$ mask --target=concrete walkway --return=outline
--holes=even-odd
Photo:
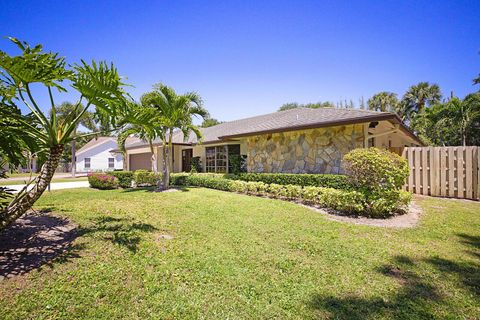
[[[7,173],[7,178],[0,179],[0,181],[11,181],[28,180],[30,176],[8,176],[8,174]],[[53,177],[53,179],[62,178],[72,178],[73,181],[72,174],[70,173],[55,173]],[[87,176],[87,173],[78,173],[74,176],[77,178],[80,177],[84,177]],[[37,175],[37,173],[33,173],[31,178],[35,178]]]
[[[82,188],[89,187],[89,182],[87,181],[75,181],[73,182],[61,182],[51,183],[50,186],[50,190],[70,189],[73,188]],[[16,193],[23,189],[25,185],[5,185],[7,186],[2,186],[16,191],[13,192]],[[28,187],[30,189],[34,186],[32,185]]]

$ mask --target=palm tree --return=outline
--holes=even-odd
[[[475,123],[480,123],[480,93],[468,95],[463,101],[455,97],[449,100],[445,105],[445,114],[443,119],[448,119],[454,123],[458,125],[461,137],[461,142],[463,146],[466,146],[470,139],[469,133],[469,129],[472,128]],[[438,125],[442,127],[442,121],[439,121]]]
[[[16,118],[16,123],[12,125],[12,129],[22,131],[36,141],[39,151],[45,153],[46,160],[42,167],[38,176],[29,183],[34,185],[29,191],[26,187],[16,195],[6,208],[0,211],[0,229],[4,228],[30,209],[35,202],[43,193],[49,184],[57,167],[65,145],[73,139],[73,133],[88,108],[95,106],[97,111],[101,111],[102,120],[114,122],[126,107],[126,94],[123,89],[124,84],[113,65],[108,66],[105,62],[87,64],[84,60],[68,69],[64,58],[55,53],[43,52],[42,46],[38,45],[32,48],[26,42],[22,42],[14,38],[9,39],[21,49],[22,55],[12,56],[0,50],[0,82],[2,86],[15,93],[15,97],[25,105],[31,112],[30,118],[20,116]],[[62,121],[57,119],[52,88],[62,92],[68,91],[61,85],[66,81],[71,84],[71,88],[79,93],[80,97],[75,106],[75,112],[70,114]],[[51,117],[47,117],[33,96],[31,89],[31,84],[40,84],[46,89],[49,98]],[[83,101],[87,102],[83,108]]]
[[[369,109],[374,111],[389,112],[397,112],[398,103],[397,94],[390,92],[385,92],[385,91],[376,94],[369,99],[367,103]]]
[[[146,106],[136,103],[130,103],[130,106],[126,115],[122,122],[126,124],[120,131],[118,135],[118,141],[119,148],[122,152],[126,163],[126,155],[125,144],[128,137],[133,136],[137,137],[144,141],[147,141],[150,147],[152,171],[158,173],[157,159],[154,151],[153,142],[155,139],[163,137],[163,132],[160,127],[158,110],[152,107]]]
[[[435,84],[430,85],[428,82],[421,82],[416,85],[410,87],[404,95],[402,99],[402,103],[403,111],[407,118],[410,118],[413,114],[417,114],[422,112],[425,107],[439,102],[442,96],[439,86]]]
[[[204,119],[208,116],[208,112],[204,109],[201,97],[196,92],[190,92],[179,96],[172,88],[159,83],[153,86],[153,91],[144,94],[141,98],[141,104],[146,107],[151,107],[156,109],[158,113],[157,121],[161,130],[162,149],[163,179],[162,184],[157,185],[159,189],[168,189],[169,185],[169,174],[171,170],[170,165],[170,155],[172,151],[172,138],[175,130],[179,130],[183,133],[184,139],[188,139],[189,135],[193,132],[199,140],[202,136],[198,126],[193,124],[193,117],[197,116]]]
[[[76,173],[76,150],[77,134],[78,126],[81,125],[90,130],[95,131],[97,130],[94,120],[94,114],[87,110],[81,115],[77,124],[72,133],[73,140],[71,142],[71,169],[72,177],[75,177]],[[57,122],[61,123],[65,122],[72,115],[76,117],[79,116],[79,112],[85,108],[80,105],[79,107],[69,102],[63,102],[63,103],[55,107],[54,111],[56,112]],[[52,114],[49,115],[52,117]]]

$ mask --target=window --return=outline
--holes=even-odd
[[[206,147],[206,155],[205,168],[206,172],[226,173],[229,166],[228,161],[228,156],[236,154],[240,154],[240,145],[223,145],[225,146]]]
[[[114,168],[114,158],[108,158],[108,168]]]
[[[88,169],[91,167],[91,159],[89,158],[85,158],[84,161],[84,166],[87,170]]]

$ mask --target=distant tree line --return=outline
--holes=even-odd
[[[462,99],[452,93],[448,98],[443,97],[440,87],[436,84],[431,84],[427,82],[421,82],[410,87],[399,100],[396,93],[385,91],[375,94],[365,103],[363,97],[359,100],[358,108],[384,112],[394,112],[427,144],[440,146],[471,145],[480,146],[480,90],[467,95]],[[337,103],[327,102],[310,103],[306,104],[288,103],[281,106],[278,111],[282,111],[300,107],[309,108],[322,108],[326,107],[347,108],[357,108],[351,100]],[[473,85],[480,85],[480,75],[473,80]]]

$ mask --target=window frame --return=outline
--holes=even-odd
[[[90,157],[86,157],[85,159],[84,157],[84,168],[86,169],[90,169],[91,167],[91,159]],[[88,167],[87,164],[87,159],[88,161]]]
[[[108,160],[108,168],[110,169],[114,169],[115,167],[115,158],[113,157],[109,157]]]
[[[241,149],[240,144],[231,144],[229,145],[221,145],[205,147],[205,172],[212,173],[229,173],[231,166],[229,162],[229,155],[231,154],[229,146],[235,146],[235,149],[238,149],[239,155]]]

